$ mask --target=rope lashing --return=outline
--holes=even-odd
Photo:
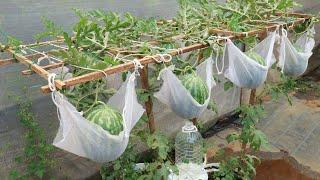
[[[135,75],[140,76],[139,69],[142,69],[144,66],[140,63],[141,62],[136,59],[135,59],[132,61],[134,65],[134,71]]]
[[[172,60],[172,56],[169,54],[158,54],[159,58],[160,59],[153,57],[153,59],[158,63],[167,63],[171,61]],[[168,59],[165,58],[168,57]]]
[[[48,76],[48,84],[49,88],[52,92],[56,91],[55,80],[56,74],[54,73],[50,73]]]

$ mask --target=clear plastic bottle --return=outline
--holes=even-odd
[[[182,127],[182,131],[177,134],[175,141],[175,161],[177,165],[180,164],[186,164],[190,163],[195,164],[199,164],[197,165],[203,164],[203,139],[195,126],[190,122],[188,122]]]

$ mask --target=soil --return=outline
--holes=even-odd
[[[276,160],[264,160],[257,168],[257,176],[253,179],[258,180],[306,180],[310,180],[313,179],[303,174],[298,170],[296,169],[289,163],[283,159],[278,159]]]

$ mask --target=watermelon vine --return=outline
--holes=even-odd
[[[206,84],[192,73],[196,65],[212,55],[222,51],[223,45],[217,42],[218,37],[209,30],[212,28],[242,32],[264,27],[266,22],[281,18],[288,23],[294,19],[285,16],[297,4],[292,0],[229,0],[223,5],[211,0],[179,0],[179,10],[174,18],[169,21],[163,19],[149,18],[140,18],[127,13],[122,15],[117,13],[98,10],[86,12],[76,9],[75,12],[79,19],[73,28],[73,33],[69,34],[50,20],[43,18],[46,31],[34,36],[39,40],[43,38],[63,36],[65,45],[69,48],[52,52],[52,54],[61,59],[68,65],[72,67],[72,73],[75,77],[93,71],[97,71],[127,62],[143,56],[163,54],[178,48],[196,43],[207,44],[211,47],[190,53],[186,57],[176,56],[168,64],[156,64],[149,68],[152,73],[149,78],[150,86],[149,90],[138,89],[139,99],[145,101],[159,90],[160,84],[156,79],[161,69],[168,65],[175,65],[174,73],[182,78],[182,83],[199,104],[203,104],[209,93]],[[138,170],[134,167],[139,160],[135,150],[135,141],[131,141],[124,155],[119,159],[104,166],[101,170],[103,179],[165,179],[171,171],[176,172],[176,168],[170,157],[171,144],[166,136],[158,132],[151,135],[142,130],[133,132],[131,136],[140,140],[151,150],[152,159],[147,160],[142,169]],[[246,151],[247,145],[256,152],[267,142],[263,133],[255,128],[257,121],[263,117],[263,109],[259,106],[245,106],[240,108],[243,128],[240,133],[228,136],[227,141],[238,141],[242,143],[243,147],[239,156],[226,157],[221,160],[220,172],[214,175],[214,178],[221,179],[239,178],[250,179],[255,175],[255,163],[259,159]],[[76,86],[72,89],[62,90],[72,104],[90,120],[101,126],[111,134],[116,135],[123,130],[121,114],[107,106],[99,104],[100,100],[104,102],[116,91],[107,86],[105,78]],[[277,95],[281,93],[285,94],[294,87],[288,80],[276,85],[267,87],[267,94]],[[22,42],[9,36],[6,48],[11,46],[20,53]],[[236,41],[251,47],[258,42],[257,37],[249,37],[242,40]],[[248,56],[264,66],[263,57],[248,51]],[[308,29],[315,20],[311,20],[294,31],[300,33]],[[234,85],[229,81],[223,85],[226,91]],[[276,11],[284,13],[283,17],[275,16]],[[32,172],[42,177],[43,171]],[[212,109],[214,109],[214,102],[210,102]],[[114,116],[112,120],[108,119],[110,115]],[[252,23],[258,20],[262,23]],[[31,114],[27,114],[30,119]],[[107,112],[108,116],[104,116]]]

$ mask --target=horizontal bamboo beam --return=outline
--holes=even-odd
[[[63,87],[56,87],[59,89],[66,88],[79,84],[87,82],[101,78],[105,76],[105,74],[99,71],[95,71],[97,72],[92,72],[87,74],[72,78],[68,80],[63,81],[64,85]],[[108,68],[104,70],[103,71],[108,75],[115,74],[113,73],[119,72],[126,71],[135,67],[133,62],[128,62],[123,64],[122,64]],[[182,48],[181,47],[179,51],[172,51],[167,54],[169,54],[173,56],[180,54],[186,53],[192,51],[208,47],[208,45],[204,44],[195,44],[193,45]],[[147,56],[138,60],[142,65],[153,63],[159,61],[161,57],[159,55],[156,55],[152,56]],[[46,86],[42,86],[41,89],[43,93],[49,93],[50,91],[49,87],[47,84]]]
[[[15,58],[10,58],[8,59],[0,60],[0,67],[3,66],[15,63],[17,62],[17,59]],[[25,57],[29,59],[34,58],[38,58],[42,56],[42,55],[38,53],[33,53],[35,54],[30,54],[23,57]]]
[[[274,30],[279,26],[278,24],[270,23],[268,23],[272,25],[269,25],[262,29],[254,30],[247,32],[234,32],[216,29],[213,29],[209,30],[209,33],[214,34],[221,34],[225,36],[228,36],[229,39],[239,38],[243,38],[249,36],[258,35],[267,31]],[[79,84],[87,82],[101,78],[105,76],[105,74],[101,72],[97,71],[76,77],[63,81],[64,85],[62,88],[66,88]],[[134,68],[134,64],[133,62],[130,62],[126,63],[111,67],[103,70],[107,75],[113,74],[117,72],[127,71],[128,70]],[[193,45],[176,50],[169,52],[170,55],[174,56],[180,54],[181,54],[195,50],[205,48],[209,46],[205,44],[195,44]],[[139,59],[139,60],[142,65],[157,62],[156,60],[159,60],[160,56],[156,55],[154,56],[147,56],[143,58]],[[292,22],[285,24],[288,26],[295,25],[303,22],[307,19],[303,18],[298,18],[298,19]],[[41,89],[43,93],[49,93],[50,91],[49,87],[47,84],[46,86],[42,86]],[[219,40],[223,42],[223,39]],[[60,89],[59,86],[58,89]]]
[[[62,43],[64,42],[64,38],[58,37],[60,38],[50,41],[36,42],[35,43],[24,45],[22,46],[29,47],[40,46],[53,44],[54,43]]]
[[[8,65],[16,63],[16,59],[12,58],[8,59],[0,60],[0,67],[7,65]]]
[[[223,36],[227,36],[231,39],[238,38],[242,38],[247,36],[251,36],[259,34],[264,33],[269,30],[274,30],[280,25],[270,22],[269,22],[267,27],[260,29],[254,30],[247,32],[234,32],[216,29],[209,30],[209,33],[214,34],[222,34]],[[69,79],[70,80],[60,81],[58,80],[55,82],[58,89],[61,89],[73,86],[79,84],[98,79],[104,77],[105,75],[104,73],[97,71]],[[27,65],[31,66],[31,69],[42,77],[47,78],[49,73],[47,70],[54,68],[59,67],[63,65],[63,63],[57,63],[50,65],[41,67],[35,64],[22,55],[18,54],[9,49],[8,51],[16,55],[17,60]],[[123,64],[122,64],[108,68],[103,70],[108,75],[118,72],[126,71],[134,67],[133,62],[128,62]],[[195,44],[190,46],[171,51],[169,54],[173,56],[191,51],[208,47],[208,45],[204,44]],[[312,16],[298,13],[287,14],[298,17],[302,17],[304,18],[299,18],[293,22],[282,25],[290,26],[289,27],[303,22],[308,19]],[[156,55],[154,56],[147,56],[143,58],[139,59],[141,64],[147,64],[157,62],[160,58],[160,56]],[[50,41],[31,44],[32,45],[25,45],[28,46],[42,45],[49,44],[55,42],[63,41],[63,37],[59,39],[54,41]],[[48,86],[44,86],[40,89],[45,93],[51,92]],[[25,71],[23,73],[27,74],[31,71]],[[184,38],[182,36],[178,38]]]
[[[59,63],[48,64],[50,65],[40,66],[45,70],[49,70],[54,69],[60,67],[64,65],[64,62],[57,62]],[[29,70],[25,70],[21,71],[22,75],[29,75],[33,74],[34,71],[27,69]]]
[[[269,22],[266,24],[270,24],[265,27],[261,29],[254,30],[246,32],[236,32],[224,30],[218,29],[211,29],[210,28],[209,33],[214,34],[218,34],[234,36],[236,38],[243,38],[249,36],[257,35],[263,33],[267,31],[273,30],[277,30],[275,29],[280,26],[284,26],[285,25],[280,25],[276,23],[270,22]],[[304,18],[298,18],[298,19],[292,22],[284,24],[290,29],[293,28],[290,26],[302,23],[307,19]],[[264,22],[262,21],[260,22],[262,23]],[[264,23],[267,23],[265,22]]]
[[[58,63],[48,64],[50,65],[41,66],[43,69],[48,70],[49,70],[63,66],[66,63],[62,62],[56,62]],[[21,71],[22,75],[30,75],[34,73],[35,72],[29,69],[28,69],[26,70]],[[39,58],[44,56],[44,55],[40,53],[36,53],[33,55],[39,55],[37,56],[26,56],[28,59],[33,58]],[[55,52],[53,51],[49,51],[44,53],[47,55],[52,55],[52,52]]]
[[[7,50],[7,51],[12,54],[14,54],[16,60],[17,60],[23,64],[27,65],[25,66],[30,66],[32,70],[38,74],[42,77],[46,79],[48,78],[49,72],[44,69],[40,66],[34,63],[34,62],[30,60],[25,56],[21,54],[14,52],[14,50],[10,49]],[[56,87],[60,89],[62,89],[64,87],[64,83],[61,81],[60,80],[56,80],[55,83]]]
[[[295,16],[296,17],[308,19],[312,18],[312,15],[308,14],[298,13],[297,12],[293,13],[284,13],[276,12],[275,15],[280,16],[286,15],[291,16]]]

